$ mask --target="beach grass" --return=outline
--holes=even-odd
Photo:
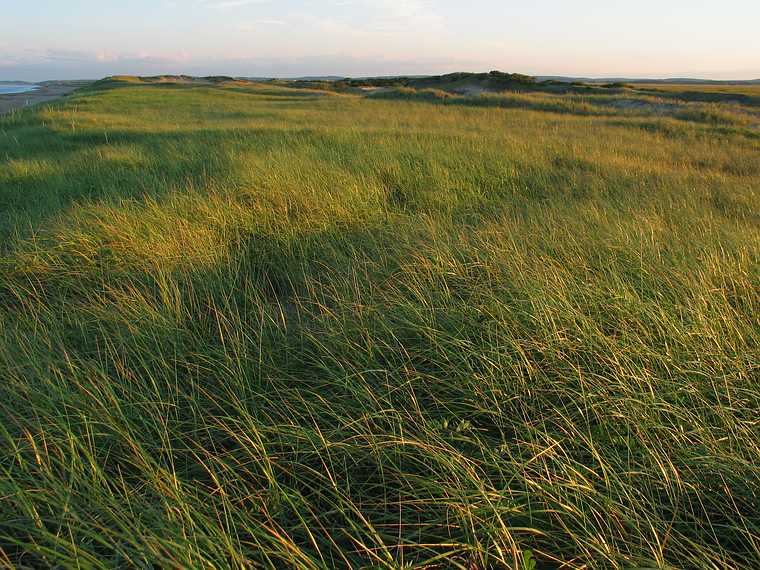
[[[537,568],[751,568],[760,565],[760,142],[754,107],[732,103],[678,102],[654,95],[564,96],[537,93],[461,97],[402,91],[367,97],[251,84],[185,85],[116,80],[88,88],[61,103],[0,117],[0,565],[24,568]]]

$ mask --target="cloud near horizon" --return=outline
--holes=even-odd
[[[416,60],[402,60],[352,57],[348,55],[321,55],[286,58],[224,58],[200,60],[180,56],[170,57],[135,54],[94,53],[85,55],[59,54],[53,52],[40,60],[12,61],[4,62],[0,57],[0,80],[39,81],[49,79],[96,79],[111,75],[146,75],[181,74],[201,76],[224,75],[247,77],[358,76],[408,75],[418,74],[420,69],[430,74],[450,72],[463,69],[476,69],[476,61],[423,58]]]

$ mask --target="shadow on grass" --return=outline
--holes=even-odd
[[[521,167],[515,180],[507,163],[489,165],[496,157],[488,157],[487,164],[473,165],[466,189],[449,187],[439,171],[447,168],[442,157],[430,158],[427,147],[413,146],[396,150],[390,165],[373,160],[371,143],[357,147],[355,138],[338,136],[308,128],[284,130],[277,128],[204,129],[163,132],[123,130],[95,131],[56,131],[45,125],[38,116],[10,134],[0,135],[0,155],[4,155],[6,167],[0,173],[0,235],[4,238],[0,250],[11,248],[10,235],[23,237],[45,226],[47,221],[79,204],[148,198],[155,199],[176,190],[235,187],[241,183],[241,155],[289,157],[300,148],[305,158],[351,180],[382,186],[387,192],[387,207],[392,211],[412,212],[446,210],[458,217],[457,211],[469,217],[494,215],[503,208],[497,204],[506,196],[528,193],[533,199],[544,192],[540,188],[556,185],[564,179],[542,174],[540,168]],[[381,141],[386,135],[379,133],[362,133],[363,142],[376,137]],[[286,164],[278,162],[271,168],[284,169]]]
[[[287,131],[274,128],[218,129],[205,129],[163,132],[117,130],[105,132],[81,131],[63,132],[53,131],[39,119],[10,134],[0,134],[0,155],[4,156],[5,167],[0,172],[0,236],[6,238],[15,232],[40,227],[50,218],[78,203],[106,200],[131,199],[147,196],[158,198],[165,193],[182,188],[203,188],[211,185],[220,186],[233,179],[236,171],[236,154],[248,152],[264,154],[277,149],[288,149],[303,141],[303,130]]]
[[[439,284],[418,297],[417,282],[396,265],[415,238],[413,228],[353,225],[293,234],[240,233],[226,260],[213,268],[189,268],[164,277],[155,271],[135,272],[127,281],[106,262],[86,266],[81,289],[61,289],[50,274],[37,275],[44,296],[33,301],[53,309],[44,318],[79,310],[54,342],[65,348],[70,368],[66,380],[75,384],[79,370],[100,373],[121,406],[151,411],[146,402],[159,396],[174,403],[162,424],[170,435],[175,480],[190,488],[211,488],[219,482],[203,463],[211,455],[235,475],[226,488],[242,500],[273,483],[298,498],[299,513],[291,503],[264,509],[239,509],[248,519],[263,524],[272,517],[302,549],[315,550],[313,535],[324,550],[351,546],[331,540],[328,529],[357,529],[389,522],[413,529],[417,543],[433,545],[468,540],[466,532],[450,523],[448,480],[506,490],[500,501],[509,505],[512,525],[548,532],[555,528],[551,513],[526,509],[518,494],[526,475],[490,454],[475,479],[465,479],[457,461],[437,460],[431,446],[405,446],[403,462],[376,447],[396,439],[395,432],[401,421],[406,432],[422,436],[452,414],[446,404],[457,401],[459,413],[475,427],[466,438],[449,438],[448,428],[433,428],[447,440],[447,455],[468,461],[482,460],[483,450],[509,449],[517,454],[520,422],[506,421],[529,413],[550,425],[565,418],[557,387],[573,388],[574,377],[563,359],[595,371],[601,378],[614,377],[614,363],[584,362],[584,353],[513,352],[500,347],[501,360],[526,359],[529,366],[546,371],[527,390],[511,378],[499,383],[500,406],[486,409],[476,395],[492,364],[491,337],[481,332],[492,321],[469,295],[476,289],[499,292],[503,301],[530,311],[523,292],[507,279],[496,281],[473,251],[457,251],[467,275],[432,274]],[[138,489],[146,484],[147,475],[133,464],[134,448],[157,463],[163,459],[148,412],[128,416],[137,446],[125,447],[118,437],[98,434],[110,444],[96,447],[89,459],[103,471]],[[705,525],[745,496],[748,519],[750,495],[744,490],[747,467],[704,493],[717,512],[696,511],[694,522]],[[86,418],[100,418],[99,403],[86,391],[73,389],[49,397],[51,409],[73,409]],[[649,466],[643,451],[609,447],[604,458]],[[426,500],[388,501],[387,497],[409,497],[409,482],[429,477],[433,468],[436,478],[425,489]],[[751,543],[730,527],[721,539],[732,548],[751,553]],[[600,469],[583,445],[570,447],[567,456],[591,469]],[[550,548],[553,543],[541,533],[515,532],[525,543]],[[511,324],[531,340],[534,321],[529,312]],[[631,489],[655,500],[660,486],[634,480]],[[79,493],[66,506],[86,516],[90,507]],[[201,510],[219,508],[228,498],[209,493]],[[663,520],[675,519],[680,505],[662,500]],[[238,433],[250,432],[251,425],[264,434],[259,448]],[[17,424],[35,426],[35,410],[21,409]],[[68,427],[77,437],[86,438],[88,425],[72,420]],[[132,312],[123,299],[138,298],[147,305],[143,313]],[[333,508],[337,497],[355,502],[363,511]],[[601,438],[622,420],[611,418],[598,426]],[[155,498],[137,492],[130,498],[138,508]],[[266,472],[266,454],[277,454],[277,470]],[[377,264],[389,251],[397,256],[386,265]],[[387,410],[409,410],[402,416],[388,415]],[[690,526],[679,521],[679,531],[690,532]],[[322,461],[329,448],[332,465]],[[174,287],[167,297],[166,282]]]

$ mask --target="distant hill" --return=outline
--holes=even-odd
[[[477,73],[459,72],[442,75],[432,76],[398,77],[387,77],[352,79],[347,79],[342,81],[352,86],[401,86],[419,88],[437,88],[447,90],[472,86],[478,86],[488,89],[503,89],[521,86],[526,87],[533,86],[539,81],[534,77],[520,74],[492,71],[487,73]]]
[[[407,87],[417,89],[436,89],[453,92],[477,89],[484,91],[517,90],[529,90],[544,87],[535,77],[518,74],[506,73],[498,71],[492,71],[488,73],[474,73],[460,72],[434,76],[395,76],[325,79],[272,80],[275,82],[292,87],[321,89],[336,91],[347,91],[364,89],[391,88]]]

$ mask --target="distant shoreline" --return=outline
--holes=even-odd
[[[39,86],[35,84],[17,83],[0,83],[0,95],[13,95],[33,92],[39,89]]]
[[[67,96],[79,88],[87,84],[87,82],[77,81],[57,81],[55,82],[47,82],[40,84],[34,84],[22,82],[0,82],[0,86],[5,85],[27,85],[34,88],[32,90],[14,93],[0,94],[0,115],[8,113],[12,111],[54,101],[63,97]]]

